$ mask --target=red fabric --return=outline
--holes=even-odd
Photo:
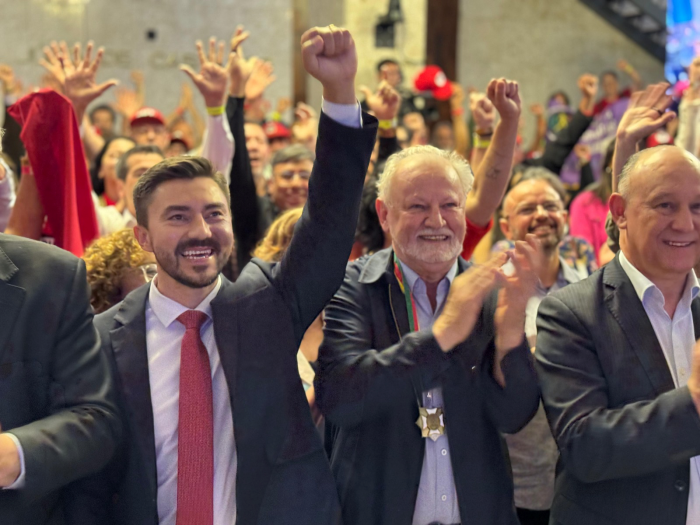
[[[207,350],[201,339],[200,328],[207,318],[205,313],[195,310],[187,310],[176,319],[187,328],[181,344],[179,396],[178,451],[177,508],[177,525],[213,525],[214,446],[213,441],[213,403],[211,369]]]
[[[603,97],[594,107],[594,111],[593,112],[595,116],[603,112],[609,105],[614,102],[609,102]],[[627,98],[631,97],[632,92],[630,88],[626,88],[618,94],[616,101],[623,98]]]
[[[77,120],[70,101],[55,91],[45,89],[24,97],[8,108],[8,113],[23,127],[20,136],[25,146],[36,181],[40,199],[57,246],[71,252],[79,257],[83,255],[85,247],[100,234],[92,200],[90,180],[81,142]]]
[[[476,247],[481,240],[491,229],[493,225],[493,217],[486,226],[479,226],[473,223],[467,218],[466,221],[467,229],[464,241],[463,242],[463,249],[461,256],[466,260],[470,259]]]

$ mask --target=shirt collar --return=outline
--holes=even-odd
[[[559,257],[560,266],[560,270],[558,275],[558,279],[562,285],[571,284],[581,281],[581,276],[571,267],[567,263],[562,257]]]
[[[637,269],[626,257],[620,249],[619,256],[619,261],[622,268],[629,278],[640,301],[644,304],[644,298],[654,293],[653,290],[658,290],[663,304],[664,298],[657,286]],[[697,296],[700,289],[700,285],[693,269],[691,270],[686,279],[685,289],[683,294],[679,303],[688,308],[690,307],[690,302]]]
[[[413,290],[418,280],[424,283],[420,276],[407,265],[399,259],[404,276],[405,277],[410,290]],[[458,268],[458,262],[456,259],[454,263],[440,284],[442,284],[446,279],[450,286],[456,276]]]
[[[180,315],[190,309],[174,300],[163,295],[158,289],[156,285],[157,275],[151,283],[148,298],[149,304],[154,313],[159,320],[165,327],[169,327]],[[215,298],[221,288],[222,282],[220,274],[215,287],[195,309],[204,313],[211,319],[212,315],[211,301]]]

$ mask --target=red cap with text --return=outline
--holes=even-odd
[[[150,124],[165,125],[165,120],[162,114],[156,109],[149,107],[143,107],[135,112],[130,121],[130,126],[132,126],[143,124]]]

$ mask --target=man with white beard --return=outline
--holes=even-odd
[[[524,330],[527,300],[535,291],[541,255],[538,241],[530,234],[509,253],[498,255],[481,267],[472,267],[459,257],[466,231],[465,207],[474,179],[469,165],[459,156],[430,146],[415,146],[391,156],[378,183],[377,214],[385,232],[391,235],[392,247],[349,264],[343,284],[325,311],[324,341],[320,348],[315,386],[317,403],[332,428],[331,461],[346,525],[415,525],[473,523],[516,525],[511,475],[501,434],[516,432],[528,422],[538,408],[539,391]],[[484,160],[487,177],[510,170],[520,108],[517,84],[499,79],[489,89],[489,98],[502,116]],[[514,272],[507,277],[500,268],[510,258]],[[498,297],[493,289],[502,284]]]

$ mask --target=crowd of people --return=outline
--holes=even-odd
[[[700,287],[694,270],[700,263],[700,58],[690,64],[688,89],[675,93],[664,83],[646,85],[627,61],[617,63],[632,84],[623,88],[615,71],[579,76],[577,103],[561,90],[530,108],[537,124],[529,146],[523,143],[521,86],[511,79],[492,79],[483,91],[448,82],[437,66],[427,66],[409,87],[396,60],[383,60],[377,67],[377,85],[358,99],[355,83],[358,59],[351,33],[334,25],[309,29],[300,40],[303,68],[323,86],[322,110],[265,98],[275,77],[272,63],[244,55],[248,32],[239,27],[229,42],[195,43],[201,68],[180,67],[188,79],[176,110],[147,106],[144,75],[132,72],[133,89],[98,79],[103,48],[54,42],[44,48],[42,89],[25,90],[9,65],[0,65],[0,116],[4,134],[0,151],[0,335],[0,522],[9,524],[376,525],[700,524]],[[442,103],[449,104],[450,120],[440,120]],[[195,92],[207,111],[198,113]]]

